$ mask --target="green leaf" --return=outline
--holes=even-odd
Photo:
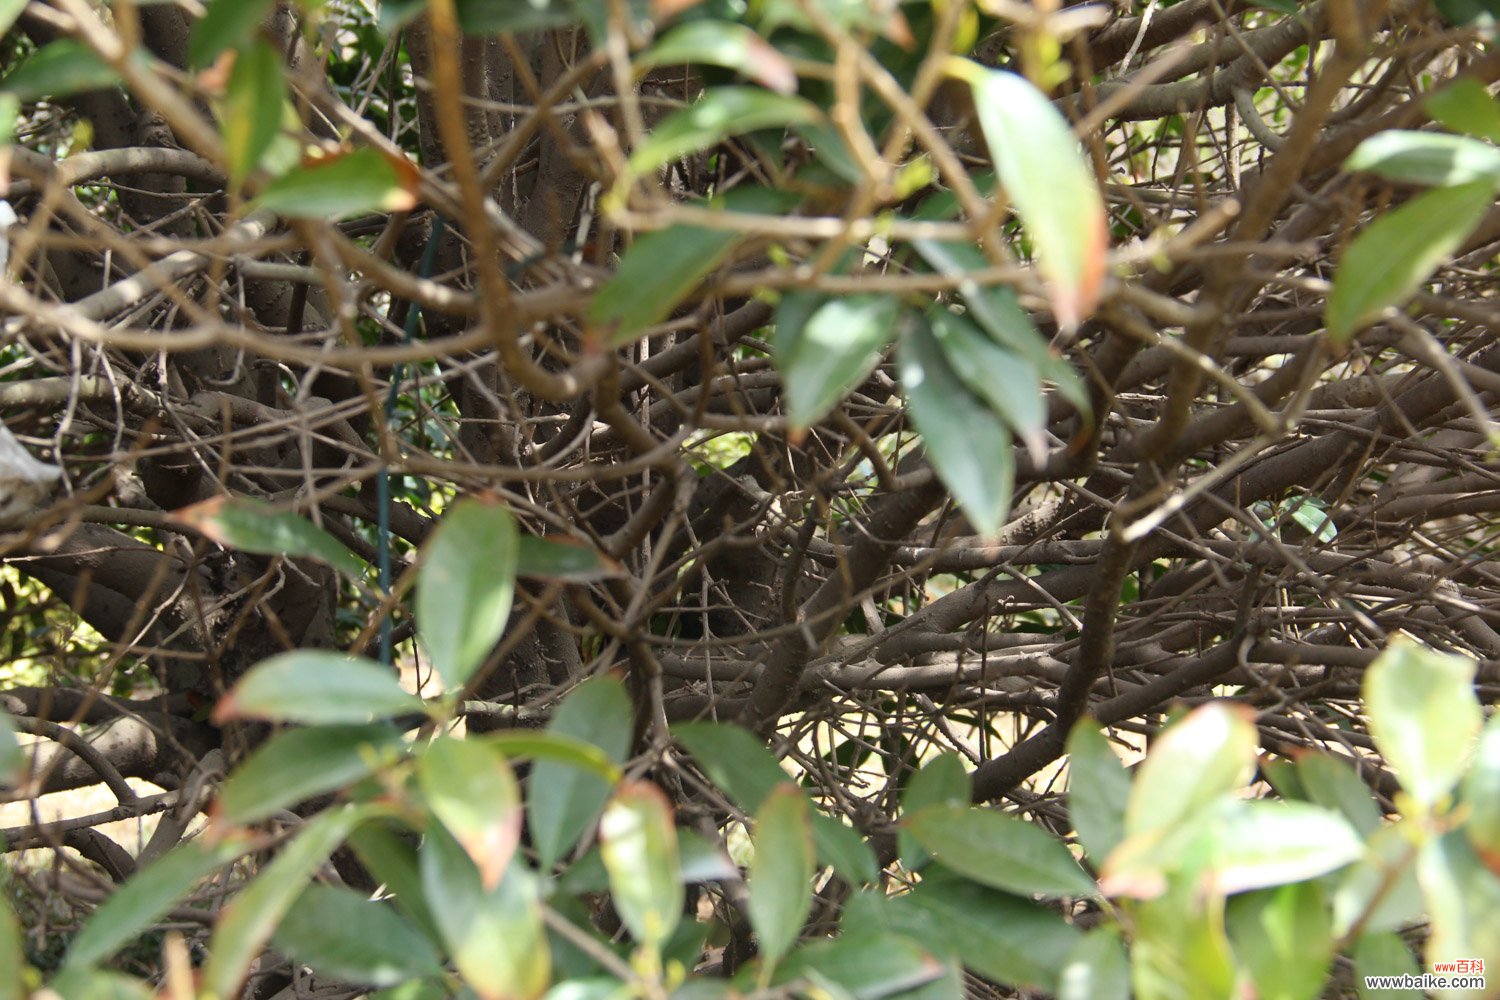
[[[1463,781],[1463,800],[1469,812],[1464,828],[1472,847],[1493,871],[1500,872],[1500,713],[1491,718],[1481,735],[1474,757],[1472,766]]]
[[[1163,733],[1140,766],[1125,812],[1125,830],[1129,836],[1174,829],[1195,813],[1246,785],[1254,771],[1258,738],[1249,710],[1222,702],[1213,702],[1196,709]]]
[[[1096,869],[1124,837],[1125,822],[1124,818],[1131,787],[1130,775],[1107,739],[1092,719],[1083,719],[1074,727],[1067,745],[1069,757],[1068,809],[1079,841]]]
[[[83,970],[66,968],[48,984],[48,992],[40,995],[64,997],[68,1000],[156,1000],[158,994],[147,986],[145,982],[121,973],[105,970]]]
[[[1456,27],[1476,27],[1491,33],[1500,19],[1500,3],[1495,0],[1435,0],[1435,7],[1447,23]]]
[[[928,458],[980,535],[992,536],[1000,530],[1009,512],[1014,486],[1015,460],[1011,434],[998,418],[973,397],[942,355],[942,351],[925,319],[904,332],[898,355],[901,383],[907,397],[911,419],[922,436]]]
[[[610,784],[620,779],[622,769],[605,751],[587,740],[557,733],[517,730],[486,734],[480,740],[507,757],[515,760],[530,759],[539,763],[545,761],[594,774]]]
[[[1425,917],[1422,895],[1415,873],[1416,846],[1410,820],[1400,820],[1396,824],[1383,826],[1369,837],[1365,856],[1349,867],[1338,880],[1333,894],[1333,933],[1341,939],[1359,926],[1367,933],[1401,929]]]
[[[781,127],[814,121],[820,114],[814,105],[798,97],[775,93],[755,87],[737,86],[722,86],[707,90],[697,103],[668,115],[632,154],[629,161],[630,170],[638,174],[648,172],[664,164],[709,148],[728,138],[764,128]]]
[[[1357,147],[1344,164],[1345,170],[1370,172],[1390,180],[1406,183],[1436,186],[1454,186],[1482,180],[1500,186],[1500,149],[1471,137],[1432,132],[1391,130],[1372,135]]]
[[[705,19],[693,21],[672,29],[637,59],[638,66],[647,67],[670,65],[714,65],[734,70],[779,94],[790,95],[797,90],[797,77],[789,59],[746,25],[727,21]]]
[[[512,604],[519,549],[516,525],[508,510],[497,505],[465,497],[448,510],[426,545],[416,593],[415,612],[419,635],[448,689],[461,688],[481,665],[505,630]]]
[[[551,975],[551,955],[542,921],[535,877],[520,864],[512,865],[494,892],[483,891],[478,871],[460,846],[440,827],[430,827],[419,853],[424,892],[430,909],[438,922],[451,959],[466,982],[483,1000],[536,1000],[546,991]]]
[[[774,967],[787,953],[798,938],[811,908],[815,868],[808,802],[800,789],[788,783],[773,790],[756,815],[753,840],[755,851],[748,874],[749,900],[748,913],[759,942],[759,950],[766,967]]]
[[[871,934],[851,935],[846,933],[838,939],[818,941],[799,949],[781,967],[775,980],[779,983],[831,981],[853,1000],[879,1000],[916,989],[944,976],[948,970],[944,963],[912,941],[894,934]]]
[[[237,186],[256,168],[279,134],[286,92],[283,66],[278,51],[263,40],[256,39],[238,53],[226,89],[222,105],[221,126],[231,182]]]
[[[139,870],[91,915],[69,946],[66,959],[68,968],[92,966],[107,959],[145,932],[187,895],[199,881],[252,847],[244,837],[233,837],[211,843],[202,838],[185,842]]]
[[[216,725],[231,719],[246,718],[313,724],[342,723],[365,723],[406,713],[420,713],[425,709],[422,700],[404,691],[393,671],[367,659],[324,650],[307,649],[280,654],[255,665],[219,702],[212,715]]]
[[[307,822],[290,841],[280,847],[272,861],[229,901],[219,916],[207,949],[208,959],[203,971],[203,987],[210,996],[235,997],[251,964],[309,880],[347,836],[371,814],[367,807],[344,807],[323,812]]]
[[[1326,503],[1314,497],[1302,496],[1291,499],[1287,506],[1287,514],[1288,518],[1317,540],[1326,544],[1337,537],[1337,528],[1328,512]]]
[[[740,727],[710,723],[689,723],[672,727],[673,735],[689,750],[708,776],[744,812],[753,814],[759,810],[767,795],[789,777],[754,734]],[[869,847],[855,831],[826,814],[815,812],[812,819],[816,855],[820,863],[830,865],[852,883],[873,882],[879,877],[879,871]]]
[[[482,888],[488,893],[497,887],[519,844],[522,820],[519,786],[504,757],[492,746],[478,740],[441,736],[425,749],[417,766],[426,804],[468,854],[479,870]]]
[[[1473,689],[1476,663],[1465,657],[1439,653],[1398,637],[1365,671],[1363,690],[1370,730],[1379,751],[1396,772],[1404,789],[1423,812],[1429,811],[1452,790],[1466,767],[1473,745],[1483,723],[1483,714]]]
[[[278,509],[261,501],[240,497],[218,496],[172,512],[170,519],[200,532],[217,544],[257,554],[313,558],[337,569],[356,580],[363,579],[365,565],[333,536],[292,511]]]
[[[971,796],[971,785],[968,773],[957,753],[947,752],[933,759],[912,775],[900,797],[903,817],[910,817],[926,806],[942,804],[956,806],[967,805]],[[903,827],[898,832],[900,855],[907,867],[914,870],[926,862],[928,855],[910,831]]]
[[[306,964],[322,975],[375,987],[393,986],[414,978],[442,975],[442,966],[438,954],[425,937],[394,911],[389,903],[370,900],[368,894],[346,888],[314,884],[305,888],[286,914],[271,939],[276,948],[299,963]]]
[[[1203,834],[1211,840],[1205,847],[1213,859],[1199,876],[1223,895],[1315,878],[1362,858],[1365,848],[1362,839],[1341,815],[1312,804],[1271,800],[1235,800]]]
[[[1097,303],[1105,273],[1108,232],[1102,196],[1069,124],[1044,93],[1023,78],[1006,70],[988,70],[967,60],[953,60],[954,72],[971,85],[976,109],[999,179],[1039,254],[1039,270],[1047,278],[1053,312],[1063,329],[1072,329],[1091,314]]]
[[[1500,964],[1500,877],[1486,868],[1461,831],[1450,831],[1425,843],[1418,857],[1417,871],[1430,917],[1431,933],[1426,942],[1425,961],[1429,968],[1463,959],[1480,963],[1488,974]],[[1442,991],[1445,996],[1473,995],[1468,991]]]
[[[417,838],[403,830],[399,834],[389,826],[376,823],[367,823],[352,833],[349,839],[349,846],[378,883],[384,885],[396,908],[433,943],[441,943],[443,939],[435,918],[427,906],[416,854]]]
[[[1297,758],[1296,775],[1309,801],[1338,812],[1344,816],[1361,836],[1368,837],[1380,827],[1383,815],[1375,802],[1371,791],[1347,760],[1329,753],[1307,753]]]
[[[188,55],[191,66],[201,68],[208,66],[223,51],[240,45],[252,37],[270,12],[273,0],[213,0],[208,5],[204,16],[193,26],[188,43]]]
[[[917,941],[938,955],[957,954],[962,963],[981,975],[1006,985],[1056,993],[1062,972],[1082,934],[1059,914],[1026,900],[978,885],[937,868],[925,873],[923,881],[911,892],[889,901],[890,929]]]
[[[8,92],[21,101],[32,101],[47,97],[58,98],[113,86],[119,82],[118,72],[83,43],[73,39],[63,38],[48,44],[39,49],[0,82],[0,91]]]
[[[1427,96],[1423,103],[1433,119],[1451,130],[1500,143],[1500,106],[1482,83],[1471,77],[1463,77]]]
[[[30,992],[26,982],[26,963],[21,940],[21,931],[15,916],[9,905],[0,905],[0,1000],[26,1000]],[[0,20],[3,20],[3,8],[0,8]]]
[[[15,787],[21,785],[25,779],[27,768],[27,758],[19,743],[14,722],[8,712],[0,709],[0,783]]]
[[[362,213],[405,211],[415,207],[419,180],[415,166],[403,159],[398,159],[372,147],[362,147],[353,151],[311,161],[271,182],[261,193],[255,204],[278,215],[334,221]]]
[[[9,31],[27,5],[28,0],[0,0],[0,35],[3,35]]]
[[[1129,962],[1118,928],[1111,926],[1102,926],[1087,932],[1077,943],[1068,957],[1061,974],[1057,1000],[1130,1000],[1130,969]]]
[[[403,744],[399,734],[389,725],[377,724],[365,726],[324,726],[283,732],[256,749],[223,785],[218,801],[220,817],[231,823],[249,824],[314,796],[347,786],[372,773]]]
[[[774,358],[783,380],[788,418],[794,428],[807,428],[816,422],[869,376],[892,339],[902,304],[896,296],[878,294],[823,296],[803,293],[785,296],[778,310],[773,343]]]
[[[590,582],[623,575],[625,571],[620,564],[589,544],[564,536],[549,538],[521,535],[518,541],[517,576],[562,580],[573,582]]]
[[[1364,933],[1353,948],[1354,974],[1353,978],[1358,996],[1363,1000],[1422,1000],[1425,994],[1421,990],[1383,987],[1366,987],[1366,978],[1372,976],[1417,976],[1420,970],[1414,957],[1402,938],[1394,932]]]
[[[1140,1000],[1232,1000],[1236,976],[1233,954],[1224,928],[1223,897],[1198,892],[1190,880],[1183,880],[1162,897],[1131,907],[1132,927],[1131,965],[1133,994]]]
[[[1046,456],[1044,432],[1047,414],[1039,373],[1026,359],[998,345],[968,319],[952,312],[945,306],[937,305],[927,311],[928,321],[950,367],[977,397],[987,403],[992,413],[999,417],[1025,445],[1036,463],[1041,464]]]
[[[460,27],[465,33],[477,35],[537,31],[569,26],[579,21],[578,0],[455,0],[455,7]]]
[[[1065,845],[1037,825],[991,809],[935,804],[908,816],[903,823],[921,845],[943,865],[979,883],[1021,895],[1068,896],[1092,896],[1098,892],[1093,880],[1081,869]]]
[[[680,920],[685,895],[670,804],[662,791],[645,781],[622,784],[603,812],[599,835],[602,856],[609,874],[613,901],[623,923],[639,943],[658,954]]]
[[[1424,192],[1363,228],[1342,256],[1327,303],[1326,318],[1328,332],[1337,342],[1345,342],[1386,308],[1405,302],[1470,235],[1494,200],[1495,186],[1489,180]]]
[[[1322,994],[1334,953],[1329,908],[1318,883],[1301,882],[1239,895],[1229,901],[1226,916],[1232,947],[1254,983],[1258,1000],[1312,1000]]]
[[[528,786],[528,823],[542,872],[549,872],[597,819],[612,789],[610,780],[554,760],[540,759],[534,765]],[[623,684],[613,676],[603,675],[587,680],[565,698],[554,713],[547,730],[548,735],[584,740],[601,750],[608,760],[621,765],[628,758],[633,727],[633,710]]]
[[[679,225],[639,236],[623,254],[613,277],[599,290],[589,308],[589,317],[596,323],[613,326],[610,344],[626,343],[642,331],[664,319],[717,268],[746,235],[732,230]],[[762,214],[781,214],[791,209],[801,197],[795,194],[762,188],[739,188],[713,204],[729,211]]]

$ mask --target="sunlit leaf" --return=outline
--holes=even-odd
[[[670,115],[660,123],[631,155],[629,163],[634,172],[643,173],[676,159],[710,148],[727,138],[769,127],[783,127],[815,120],[820,115],[814,105],[798,97],[775,93],[755,87],[723,86],[709,89],[694,104]]]
[[[1412,184],[1454,186],[1483,180],[1500,187],[1500,148],[1467,136],[1418,131],[1392,130],[1379,133],[1363,141],[1343,164],[1346,170],[1370,172],[1390,180]]]
[[[1484,716],[1473,688],[1477,663],[1466,657],[1436,652],[1399,637],[1365,670],[1363,691],[1370,729],[1379,750],[1419,808],[1429,810],[1451,791],[1466,767]]]
[[[1368,933],[1401,929],[1424,918],[1424,903],[1415,872],[1417,845],[1408,819],[1378,828],[1368,839],[1365,856],[1348,867],[1338,878],[1333,895],[1333,933],[1342,938],[1358,926]]]
[[[1211,824],[1202,835],[1211,839],[1202,852],[1212,858],[1206,867],[1197,870],[1198,877],[1224,895],[1315,878],[1361,858],[1366,850],[1363,842],[1347,820],[1332,811],[1311,804],[1270,800],[1233,801],[1223,812],[1219,823]]]
[[[1471,77],[1462,77],[1426,97],[1423,104],[1434,119],[1451,130],[1500,143],[1500,106],[1482,83]]]
[[[1223,702],[1213,702],[1199,708],[1168,729],[1156,740],[1138,771],[1125,813],[1125,832],[1130,835],[1176,827],[1191,814],[1247,784],[1253,772],[1258,738],[1248,710]]]
[[[1490,870],[1500,876],[1500,713],[1490,719],[1479,740],[1471,767],[1463,782],[1463,800],[1469,812],[1464,828],[1472,847]]]
[[[788,58],[745,25],[727,21],[696,20],[672,29],[637,59],[641,66],[683,65],[698,64],[719,66],[737,71],[781,95],[796,93],[797,77]]]
[[[772,791],[756,815],[753,841],[755,849],[748,876],[750,919],[758,938],[760,954],[767,965],[773,966],[783,958],[797,939],[811,908],[815,865],[807,798],[794,785],[786,784]]]
[[[1425,958],[1428,969],[1463,958],[1474,962],[1473,972],[1482,967],[1487,973],[1500,965],[1500,878],[1484,866],[1461,831],[1450,831],[1440,836],[1433,836],[1422,846],[1417,863],[1417,872],[1427,906],[1431,931],[1426,943]],[[1439,995],[1455,997],[1471,991],[1448,990]]]
[[[1300,882],[1238,895],[1229,901],[1226,915],[1228,930],[1235,953],[1248,971],[1260,1000],[1313,1000],[1323,993],[1334,951],[1329,908],[1318,882]]]
[[[401,743],[399,734],[389,725],[377,724],[366,726],[320,726],[281,733],[256,749],[223,785],[217,802],[219,816],[229,823],[251,823],[311,797],[349,785],[373,772]]]
[[[1002,185],[1039,254],[1039,268],[1048,281],[1051,304],[1059,325],[1069,330],[1089,316],[1097,304],[1105,272],[1108,233],[1102,196],[1068,122],[1043,93],[1022,77],[1004,70],[989,70],[966,60],[954,59],[951,70],[971,85],[978,117]]]
[[[314,884],[306,887],[285,915],[271,940],[278,950],[324,975],[371,986],[391,986],[418,977],[442,975],[442,967],[437,952],[426,938],[396,913],[389,903],[373,901],[364,893],[346,888]]]
[[[362,579],[365,565],[337,539],[295,512],[279,509],[258,500],[242,497],[217,496],[173,512],[170,519],[200,532],[217,544],[258,554],[314,558],[339,570],[354,579]]]
[[[657,952],[674,931],[680,918],[685,894],[678,858],[676,836],[670,804],[661,790],[647,783],[635,782],[621,786],[604,810],[599,832],[601,852],[608,871],[614,904],[624,923],[638,943]]]
[[[481,665],[505,630],[512,604],[519,551],[518,536],[514,520],[504,507],[469,497],[456,502],[446,513],[425,546],[415,603],[418,634],[448,689],[461,687]]]
[[[254,666],[216,705],[212,718],[217,724],[237,717],[312,724],[369,722],[405,713],[423,712],[423,701],[403,690],[394,672],[369,660],[325,650],[306,649],[279,654]]]
[[[873,294],[830,296],[803,294],[785,296],[778,308],[773,344],[774,356],[783,381],[788,419],[795,428],[809,428],[868,377],[894,335],[902,304],[896,296]]]
[[[498,885],[520,842],[522,818],[518,783],[504,758],[495,748],[479,740],[440,736],[422,752],[417,769],[427,805],[469,855],[479,872],[484,891],[493,891]]]
[[[1327,303],[1326,320],[1329,335],[1337,341],[1346,341],[1388,307],[1402,303],[1424,283],[1444,260],[1451,256],[1476,227],[1495,198],[1495,185],[1487,180],[1427,191],[1363,228],[1342,256]]]
[[[389,212],[410,210],[417,205],[416,193],[420,179],[413,164],[404,159],[388,155],[372,147],[363,147],[353,151],[310,161],[271,182],[255,201],[258,206],[283,216],[311,218],[332,221],[367,212]]]
[[[31,101],[46,97],[58,98],[112,86],[119,82],[118,72],[80,41],[64,38],[49,43],[36,51],[0,82],[0,91],[8,92],[22,101]]]
[[[278,51],[263,40],[257,39],[240,51],[235,61],[224,96],[221,124],[231,183],[238,184],[255,169],[279,134],[285,97],[284,69]]]
[[[898,351],[899,370],[912,421],[921,434],[928,458],[980,535],[993,536],[1004,523],[1010,509],[1014,485],[1015,459],[1011,433],[995,415],[975,398],[945,360],[940,347],[924,319],[904,332]]]
[[[26,776],[27,758],[18,741],[14,722],[6,711],[0,710],[0,785],[19,786]]]

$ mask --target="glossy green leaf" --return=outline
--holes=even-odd
[[[766,966],[773,967],[784,957],[798,938],[811,908],[815,865],[807,798],[797,787],[788,783],[772,791],[756,814],[753,840],[755,850],[748,875],[750,920],[758,939],[760,953]]]
[[[1098,866],[1124,837],[1125,814],[1131,787],[1130,775],[1107,739],[1092,719],[1083,719],[1074,727],[1067,745],[1069,765],[1068,808],[1079,841],[1093,865]]]
[[[1366,976],[1417,976],[1421,970],[1406,943],[1396,933],[1387,931],[1380,933],[1364,933],[1357,941],[1352,954],[1354,965],[1354,983],[1360,1000],[1421,1000],[1426,995],[1419,989],[1366,986]]]
[[[1379,133],[1363,141],[1344,163],[1345,170],[1370,172],[1393,181],[1433,186],[1453,186],[1484,180],[1500,187],[1500,150],[1488,143],[1466,136],[1420,131],[1392,130]]]
[[[1471,767],[1464,779],[1462,790],[1468,816],[1464,828],[1472,847],[1491,870],[1500,873],[1500,713],[1490,719],[1481,735]]]
[[[1314,497],[1302,496],[1290,499],[1285,506],[1287,518],[1318,541],[1327,544],[1337,537],[1337,528],[1328,512],[1326,503]]]
[[[967,60],[954,60],[954,72],[972,86],[975,107],[1001,184],[1038,252],[1040,272],[1047,278],[1052,308],[1060,326],[1069,330],[1088,317],[1096,306],[1105,274],[1107,233],[1104,203],[1091,168],[1083,157],[1069,123],[1043,93],[1022,77],[1004,70],[989,70]]]
[[[15,724],[8,712],[0,709],[0,784],[16,787],[24,781],[27,769],[27,758],[18,741]]]
[[[894,295],[872,294],[829,296],[801,294],[785,296],[779,306],[773,342],[774,357],[784,385],[787,416],[794,428],[805,428],[814,424],[870,375],[895,333],[902,302]]]
[[[869,934],[851,935],[846,933],[838,939],[818,941],[797,950],[780,968],[775,981],[785,983],[801,980],[815,983],[830,981],[853,1000],[879,1000],[914,990],[944,976],[948,971],[945,964],[911,940],[894,934]]]
[[[365,565],[337,539],[295,512],[278,509],[260,501],[242,497],[218,496],[176,511],[170,515],[172,520],[199,531],[217,544],[258,554],[313,558],[332,566],[353,579],[363,579]]]
[[[1365,848],[1360,836],[1341,815],[1313,804],[1270,800],[1235,801],[1203,835],[1212,839],[1206,850],[1213,858],[1208,866],[1200,871],[1200,877],[1222,894],[1228,894],[1314,878],[1342,867],[1363,856]]]
[[[1202,808],[1246,785],[1254,771],[1258,738],[1249,710],[1223,702],[1213,702],[1198,708],[1167,730],[1152,746],[1145,761],[1140,765],[1125,812],[1125,829],[1128,836],[1172,829]]]
[[[991,809],[937,804],[925,808],[906,818],[903,824],[929,853],[945,866],[982,884],[1021,895],[1068,896],[1091,896],[1097,891],[1093,880],[1082,870],[1065,845],[1038,825]]]
[[[598,324],[612,326],[610,344],[626,343],[647,328],[663,320],[723,262],[745,235],[732,230],[680,225],[639,236],[623,254],[614,275],[595,295],[588,316]],[[764,188],[738,188],[713,204],[728,211],[758,214],[780,214],[792,208],[800,196]]]
[[[1329,335],[1337,341],[1346,341],[1389,306],[1399,305],[1419,289],[1443,261],[1453,254],[1477,225],[1495,198],[1495,185],[1486,180],[1454,187],[1426,191],[1362,229],[1342,256],[1327,303],[1326,322]]]
[[[1462,77],[1426,97],[1423,103],[1432,118],[1450,130],[1500,143],[1500,105],[1483,84],[1473,77]]]
[[[272,0],[212,0],[207,5],[205,15],[193,26],[188,45],[188,55],[191,66],[202,68],[212,63],[218,55],[227,49],[238,46],[251,39],[272,8]]]
[[[440,957],[427,939],[396,912],[388,902],[370,900],[367,893],[341,887],[314,884],[306,887],[284,916],[271,941],[279,951],[323,975],[374,987],[393,986],[414,978],[442,975]]]
[[[423,751],[417,768],[426,804],[468,854],[479,872],[483,889],[488,893],[497,887],[520,842],[522,818],[519,786],[504,757],[492,746],[480,740],[441,736]]]
[[[1094,929],[1084,934],[1067,958],[1061,974],[1057,998],[1061,1000],[1130,1000],[1130,963],[1119,931],[1116,927],[1106,925]]]
[[[1228,930],[1236,956],[1248,971],[1259,1000],[1313,1000],[1323,993],[1335,949],[1330,924],[1330,911],[1320,886],[1314,882],[1301,882],[1239,895],[1229,901],[1226,916]]]
[[[925,807],[933,805],[964,806],[971,800],[971,781],[962,760],[956,753],[948,752],[934,758],[913,774],[905,786],[901,798],[902,815],[909,818]],[[898,833],[901,858],[909,869],[917,869],[928,859],[928,854],[908,829],[902,827]]]
[[[1341,938],[1360,927],[1367,933],[1401,929],[1424,918],[1424,904],[1415,871],[1417,845],[1414,841],[1411,819],[1383,826],[1368,838],[1365,856],[1350,866],[1338,877],[1333,894],[1333,933]]]
[[[199,881],[245,852],[251,845],[243,838],[236,837],[212,842],[199,838],[180,845],[139,870],[96,909],[69,945],[67,963],[71,969],[94,965],[107,959],[145,932],[184,898]]]
[[[467,497],[452,505],[426,544],[417,589],[415,608],[418,633],[445,685],[450,689],[462,687],[485,660],[505,629],[513,601],[519,546],[515,521],[504,507]]]
[[[590,582],[623,575],[625,571],[619,563],[592,546],[568,537],[543,538],[523,535],[518,539],[517,576],[580,582]]]
[[[221,119],[221,126],[231,182],[238,185],[256,168],[279,134],[286,92],[283,66],[278,51],[265,41],[256,38],[238,54],[224,94]]]
[[[1382,814],[1374,799],[1372,791],[1359,776],[1347,759],[1328,753],[1307,753],[1297,759],[1296,772],[1309,801],[1338,812],[1344,816],[1361,836],[1369,837],[1381,826]]]
[[[334,221],[362,213],[405,211],[417,206],[416,192],[419,181],[415,166],[403,160],[398,160],[372,147],[362,147],[353,151],[311,161],[277,178],[263,189],[255,204],[278,215]]]
[[[1421,810],[1430,810],[1453,789],[1466,767],[1484,717],[1473,689],[1476,663],[1465,657],[1439,653],[1398,637],[1365,671],[1363,690],[1370,730],[1380,752],[1394,769],[1404,789]]]
[[[898,352],[900,377],[913,424],[922,435],[925,451],[936,472],[957,500],[980,535],[992,536],[998,532],[1009,512],[1014,488],[1015,458],[1011,435],[1003,423],[971,394],[943,356],[942,350],[925,320],[905,331]]]
[[[1500,877],[1486,868],[1460,830],[1430,838],[1422,847],[1417,864],[1417,872],[1429,913],[1431,933],[1426,942],[1425,965],[1435,971],[1457,972],[1452,968],[1440,971],[1439,964],[1467,960],[1481,964],[1487,975],[1500,964]],[[1448,990],[1437,994],[1446,997],[1471,996],[1473,991]],[[1471,965],[1469,972],[1479,971]]]
[[[1026,446],[1037,465],[1045,461],[1045,431],[1047,414],[1039,373],[1024,357],[1006,350],[986,335],[966,317],[958,315],[944,306],[936,306],[928,311],[927,316],[932,330],[950,367],[971,391],[991,409]]]
[[[539,759],[534,765],[528,787],[527,820],[542,872],[549,872],[596,820],[610,794],[612,783],[605,778],[555,760]],[[547,730],[548,735],[581,739],[598,748],[609,761],[622,765],[629,755],[633,726],[633,710],[623,684],[614,676],[604,675],[589,679],[568,695],[555,711]]]
[[[672,727],[673,735],[689,750],[708,776],[746,813],[756,813],[770,791],[787,779],[787,774],[754,735],[741,727],[709,723],[690,723]],[[812,819],[816,855],[820,863],[830,865],[852,883],[874,882],[879,874],[873,854],[857,832],[827,814],[814,812]]]
[[[0,90],[11,94],[22,101],[32,101],[47,97],[56,98],[113,86],[120,81],[118,73],[82,42],[64,37],[37,50],[0,82]]]
[[[304,649],[280,654],[255,665],[217,704],[212,717],[216,723],[242,718],[313,724],[342,723],[365,723],[406,713],[422,713],[424,706],[422,700],[402,689],[394,671],[369,660],[325,650]]]
[[[542,921],[535,877],[522,865],[512,865],[494,892],[483,891],[478,872],[464,850],[441,828],[430,828],[420,850],[420,866],[426,900],[437,921],[452,962],[473,991],[484,1000],[536,1000],[546,991],[551,975],[551,955]]]
[[[280,847],[273,860],[231,899],[220,914],[207,949],[208,958],[202,974],[204,991],[215,997],[235,997],[250,966],[313,875],[347,836],[370,815],[367,808],[341,807],[324,812],[309,820],[290,841]]]
[[[916,940],[937,955],[956,954],[964,964],[976,972],[1005,985],[1056,993],[1063,971],[1082,934],[1057,913],[1032,902],[979,885],[939,869],[924,873],[924,880],[911,892],[893,900],[888,908],[891,930]]]
[[[1234,995],[1236,972],[1234,958],[1224,926],[1223,897],[1202,893],[1188,880],[1172,885],[1166,895],[1131,907],[1132,927],[1131,967],[1133,994],[1138,1000],[1230,1000]]]
[[[347,786],[370,774],[403,745],[399,735],[392,726],[377,724],[365,726],[323,726],[282,732],[255,750],[224,784],[218,798],[219,815],[230,823],[249,824],[314,796]]]
[[[722,86],[709,89],[693,105],[668,115],[632,154],[629,161],[630,168],[637,173],[644,173],[677,159],[705,150],[728,138],[764,128],[783,127],[816,120],[820,115],[814,105],[798,97],[774,93],[757,87],[739,86]]]
[[[797,77],[789,59],[747,26],[735,22],[703,19],[692,21],[672,29],[637,59],[638,64],[647,67],[667,65],[712,65],[734,70],[779,94],[788,95],[796,93]]]
[[[680,920],[685,894],[681,875],[671,807],[665,795],[653,785],[642,781],[622,785],[605,808],[599,830],[601,853],[609,874],[613,901],[622,921],[638,943],[656,952],[672,934]]]

